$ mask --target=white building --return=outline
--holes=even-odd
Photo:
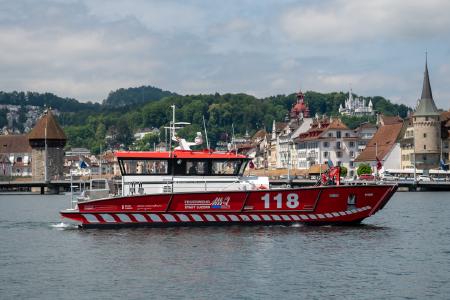
[[[315,118],[312,123],[311,127],[308,131],[301,134],[295,140],[298,160],[296,167],[300,169],[309,169],[311,166],[326,163],[329,159],[334,165],[345,166],[348,170],[348,175],[352,177],[355,173],[354,160],[357,156],[359,152],[358,145],[360,138],[357,131],[349,129],[340,119],[334,119],[333,118]]]
[[[369,99],[368,103],[361,97],[357,98],[357,97],[353,98],[352,90],[350,90],[348,98],[345,101],[344,105],[341,104],[339,108],[339,113],[343,115],[357,116],[372,115],[374,114],[373,105],[371,100]]]

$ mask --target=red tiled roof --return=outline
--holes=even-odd
[[[389,116],[381,115],[381,121],[382,125],[390,125],[394,124],[401,123],[404,121],[398,116]]]
[[[360,162],[369,161],[376,161],[377,156],[382,161],[395,145],[398,139],[403,127],[403,123],[393,123],[395,124],[385,125],[380,127],[373,137],[368,143],[365,148],[361,153],[354,161]]]
[[[333,120],[326,129],[337,129],[348,130],[349,128],[339,119],[333,119]]]
[[[64,132],[51,112],[51,110],[47,110],[49,111],[45,114],[39,119],[34,127],[30,132],[28,136],[29,140],[40,140],[46,138],[50,140],[67,140],[66,136]]]
[[[27,135],[23,134],[21,135],[0,135],[0,153],[30,153],[32,152],[32,148],[30,147]]]

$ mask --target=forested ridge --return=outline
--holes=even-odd
[[[68,137],[68,147],[86,147],[97,153],[100,148],[116,147],[120,145],[125,148],[132,146],[133,138],[133,133],[142,128],[161,128],[169,123],[172,117],[171,104],[176,106],[176,121],[183,121],[192,123],[179,133],[189,138],[194,137],[196,131],[203,131],[203,116],[205,119],[209,138],[212,145],[225,135],[231,136],[233,123],[236,135],[242,135],[247,131],[251,134],[262,128],[270,131],[273,120],[283,121],[296,100],[296,93],[260,98],[245,94],[220,94],[180,95],[149,86],[121,89],[110,93],[102,103],[82,103],[74,99],[62,98],[52,94],[24,93],[17,92],[9,93],[0,92],[0,104],[50,106],[61,111],[59,119]],[[337,116],[340,104],[348,97],[348,93],[339,92],[323,93],[308,91],[305,95],[305,99],[310,109],[311,115],[322,114]],[[402,104],[395,104],[380,96],[371,97],[375,111],[388,115],[399,115],[405,118],[409,108]],[[375,122],[375,117],[344,117],[343,120],[349,127],[354,128],[362,122],[368,121]],[[159,138],[164,141],[164,130],[160,130],[162,134]],[[104,139],[108,136],[108,142]]]

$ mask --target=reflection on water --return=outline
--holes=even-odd
[[[403,298],[417,299],[432,298],[445,298],[450,292],[448,281],[450,277],[450,212],[449,193],[397,193],[384,210],[357,226],[316,226],[296,225],[148,228],[101,229],[79,229],[75,226],[60,222],[58,211],[66,207],[69,201],[61,196],[0,196],[0,288],[1,298],[74,299],[115,298],[138,299],[161,298],[239,299],[246,298],[348,298],[352,299]]]

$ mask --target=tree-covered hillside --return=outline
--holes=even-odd
[[[272,121],[283,121],[296,100],[296,94],[274,96],[260,99],[250,95],[242,94],[179,95],[156,88],[149,86],[135,88],[121,89],[111,92],[103,104],[81,103],[74,99],[61,98],[49,93],[42,94],[17,92],[9,93],[0,92],[0,104],[48,106],[56,108],[62,112],[59,118],[68,137],[68,147],[87,147],[96,152],[101,148],[122,146],[127,147],[133,143],[133,133],[142,128],[160,128],[162,133],[161,140],[165,140],[163,127],[169,123],[172,117],[171,105],[176,104],[176,120],[192,123],[179,133],[187,138],[193,138],[196,131],[203,131],[203,117],[205,118],[210,140],[213,146],[225,134],[231,136],[233,124],[236,135],[242,135],[247,131],[251,134],[262,128],[271,131]],[[305,100],[310,108],[311,115],[322,114],[337,116],[339,107],[349,95],[341,92],[323,93],[308,91],[305,95]],[[394,104],[382,97],[377,96],[372,98],[375,111],[388,115],[399,115],[405,118],[409,108],[402,104]],[[375,122],[375,117],[343,117],[343,121],[351,128],[355,128],[362,122]],[[0,115],[0,122],[5,123],[4,117]],[[7,113],[3,109],[0,114]],[[105,137],[109,138],[107,144]]]
[[[109,107],[120,107],[132,105],[143,104],[150,101],[156,101],[168,96],[176,95],[174,93],[150,86],[142,86],[140,87],[135,87],[126,89],[122,88],[115,91],[110,92],[107,98],[103,101],[102,105]]]
[[[171,104],[176,106],[176,120],[192,123],[179,133],[187,138],[193,138],[196,131],[203,131],[202,118],[205,117],[207,129],[212,146],[225,134],[231,136],[233,124],[236,135],[243,135],[247,130],[251,134],[262,128],[271,129],[273,120],[283,121],[296,100],[296,95],[279,95],[261,99],[245,94],[227,94],[221,95],[216,93],[209,95],[174,95],[155,101],[148,101],[145,105],[133,106],[133,109],[122,109],[118,111],[105,111],[99,114],[93,114],[80,120],[72,114],[72,121],[68,121],[71,117],[67,115],[65,123],[72,125],[65,128],[69,138],[69,146],[87,146],[96,151],[101,145],[103,149],[112,145],[130,145],[132,141],[132,133],[141,128],[161,128],[162,135],[161,140],[165,140],[163,127],[169,123],[172,117]],[[337,115],[339,106],[346,99],[347,95],[343,93],[335,93],[323,94],[315,92],[306,92],[305,99],[309,106],[312,115],[318,114]],[[404,105],[393,104],[381,97],[374,97],[372,101],[376,110],[388,115],[398,115],[405,117],[409,108]],[[375,117],[367,118],[345,117],[344,121],[352,128],[356,127],[362,122],[375,121]],[[109,146],[103,141],[105,136],[112,137],[112,142]]]

